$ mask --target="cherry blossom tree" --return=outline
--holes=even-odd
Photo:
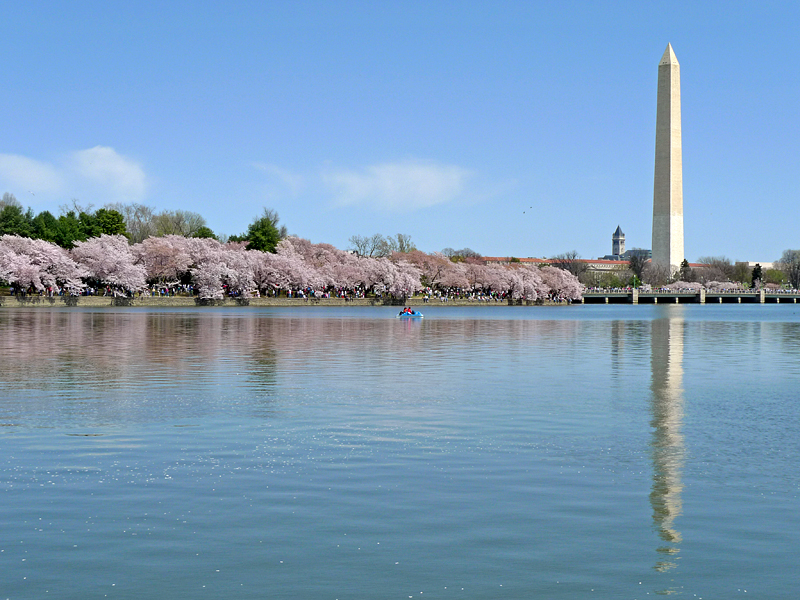
[[[225,264],[219,261],[208,261],[200,264],[192,269],[192,280],[198,291],[199,297],[203,299],[211,299],[220,300],[225,298],[225,294],[223,286],[223,282],[228,274],[228,270]]]
[[[188,271],[193,262],[190,244],[187,238],[179,235],[169,235],[162,237],[149,237],[139,244],[132,245],[132,250],[139,263],[144,265],[148,278],[164,283],[177,280],[184,273]]]
[[[395,263],[396,275],[394,279],[388,287],[389,293],[398,298],[411,296],[422,287],[420,282],[421,272],[419,268],[409,262],[403,261],[399,261]]]
[[[277,290],[289,289],[290,283],[290,279],[289,274],[290,268],[285,257],[272,253],[252,250],[247,253],[247,257],[250,262],[253,273],[253,279],[256,289],[263,291],[270,289]]]
[[[534,301],[544,297],[548,290],[538,269],[534,267],[523,266],[513,267],[506,268],[504,275],[504,291],[510,295],[512,299],[530,301]]]
[[[344,261],[345,253],[328,244],[314,244],[305,239],[294,237],[286,240],[287,244],[292,246],[297,255],[302,257],[307,267],[315,273],[315,285],[311,286],[317,289],[323,289],[337,287],[352,287],[337,277],[337,269]]]
[[[317,283],[324,289],[337,289],[353,290],[359,286],[366,288],[370,287],[368,266],[372,259],[359,256],[353,253],[340,250],[328,244],[314,244],[306,240],[294,237],[285,239],[278,251],[287,256],[293,253],[302,256],[306,266],[316,272]]]
[[[67,251],[49,242],[12,235],[5,235],[0,238],[0,278],[23,288],[32,287],[41,292],[62,285],[70,291],[76,292],[84,287],[81,278],[87,275],[87,271],[75,262],[69,255]]]
[[[510,268],[506,268],[499,265],[492,265],[487,267],[484,273],[484,290],[491,290],[498,293],[507,293],[509,288],[507,274]]]
[[[425,285],[433,287],[440,285],[443,277],[453,263],[447,257],[440,253],[427,254],[418,250],[412,250],[411,252],[405,253],[395,253],[392,257],[393,262],[404,261],[415,266],[420,271],[420,277]]]
[[[487,290],[492,286],[489,284],[490,276],[490,269],[485,265],[477,263],[466,263],[464,266],[465,274],[469,288],[477,290]]]
[[[168,283],[189,272],[201,298],[221,299],[227,293],[248,298],[258,290],[303,290],[341,292],[387,290],[396,297],[409,297],[426,285],[447,292],[478,290],[531,301],[548,297],[578,299],[583,289],[575,277],[562,270],[549,267],[539,268],[522,265],[484,265],[478,259],[454,262],[441,253],[427,254],[417,250],[394,254],[389,258],[369,258],[340,250],[328,244],[318,244],[296,237],[285,238],[278,243],[275,254],[254,250],[246,250],[246,242],[222,243],[212,238],[188,238],[178,235],[147,238],[131,247],[121,235],[102,235],[76,244],[71,256],[42,241],[34,249],[32,240],[9,235],[4,238],[0,260],[0,278],[41,289],[57,281],[81,287],[80,277],[91,277],[115,288],[133,291],[144,288],[147,279]]]
[[[454,263],[448,259],[449,265],[446,266],[440,277],[440,285],[449,288],[454,288],[467,289],[471,287],[467,275],[466,266],[461,263]]]
[[[301,289],[310,288],[315,290],[324,288],[326,284],[326,279],[314,266],[311,260],[307,261],[304,252],[313,258],[313,253],[310,248],[311,242],[298,238],[286,238],[279,243],[275,252],[286,260],[285,265],[288,270],[289,284],[290,289]]]
[[[246,256],[246,243],[240,242],[234,242],[223,244],[212,238],[191,238],[187,240],[190,254],[193,258],[193,265],[190,269],[193,281],[198,290],[200,299],[224,299],[226,289],[230,293],[244,297],[250,297],[256,288],[253,271],[253,260]]]
[[[374,289],[378,288],[388,290],[397,278],[398,274],[396,266],[387,258],[368,258],[364,259],[364,284],[367,289]]]
[[[729,291],[738,290],[742,289],[742,284],[739,282],[733,282],[727,281],[723,282],[719,281],[709,281],[704,284],[704,287],[708,290],[712,290]]]
[[[577,276],[563,269],[549,266],[545,266],[539,269],[543,281],[549,293],[552,297],[564,300],[579,300],[583,293],[584,287],[579,281]]]
[[[696,292],[703,288],[702,284],[695,282],[677,281],[670,284],[663,286],[663,288],[674,291],[683,290],[691,290]]]
[[[147,273],[145,266],[137,263],[137,258],[128,242],[127,238],[121,235],[102,235],[99,237],[91,238],[83,242],[75,242],[75,246],[71,252],[74,259],[88,271],[88,276],[93,277],[105,284],[119,289],[131,292],[145,289]]]

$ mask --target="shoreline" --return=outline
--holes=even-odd
[[[474,307],[506,307],[511,306],[508,301],[496,302],[486,302],[463,300],[452,300],[441,302],[434,300],[426,302],[421,298],[407,299],[403,302],[385,302],[369,298],[347,300],[336,298],[305,299],[301,298],[253,298],[247,299],[229,298],[198,303],[196,297],[177,296],[169,297],[115,298],[107,296],[86,296],[70,297],[70,300],[78,299],[75,304],[67,304],[64,297],[57,296],[51,297],[29,296],[23,300],[10,296],[0,296],[0,310],[8,310],[46,308],[65,309],[76,308],[134,308],[138,307],[185,308],[230,307],[307,307],[311,306],[330,307],[347,307],[351,306],[374,307],[400,307],[404,306],[431,307],[465,306]],[[512,306],[569,306],[569,303],[540,302],[523,302]]]

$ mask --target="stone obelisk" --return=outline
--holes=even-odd
[[[680,66],[672,48],[669,43],[659,64],[658,75],[656,138],[652,240],[652,262],[674,271],[678,269],[684,258],[682,158],[680,88]]]

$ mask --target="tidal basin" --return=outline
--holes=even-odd
[[[398,320],[395,307],[147,309],[36,308],[0,311],[0,598],[249,598],[334,599],[437,598],[643,598],[672,593],[688,598],[796,598],[800,527],[800,309],[796,304],[429,308],[418,322]]]

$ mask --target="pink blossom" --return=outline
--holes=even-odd
[[[190,253],[193,258],[193,265],[190,270],[194,284],[198,289],[200,298],[215,299],[220,299],[224,297],[226,285],[228,292],[247,297],[251,296],[256,287],[254,279],[253,260],[248,256],[248,252],[245,248],[246,244],[238,243],[223,244],[211,238],[189,238],[187,241]]]
[[[420,280],[420,269],[410,263],[403,261],[399,261],[395,263],[396,275],[393,282],[387,287],[390,294],[397,298],[411,296],[422,287]]]
[[[75,247],[71,252],[74,259],[88,271],[88,275],[98,279],[105,284],[131,291],[140,290],[146,288],[146,271],[144,266],[136,263],[136,258],[126,238],[121,235],[105,235],[95,238],[91,238],[84,242],[76,242]]]
[[[738,290],[743,288],[742,284],[738,282],[728,282],[710,281],[705,284],[705,288],[708,290]]]
[[[5,235],[0,238],[0,278],[23,287],[32,286],[39,291],[45,291],[48,287],[53,288],[60,284],[73,292],[85,287],[80,278],[86,276],[87,272],[71,258],[66,250],[43,240],[32,239],[9,235]]]
[[[540,271],[543,281],[550,295],[563,300],[576,300],[580,299],[584,291],[584,287],[579,281],[577,277],[565,270],[550,266],[543,266]]]
[[[503,281],[505,283],[503,291],[507,292],[514,299],[530,301],[534,301],[545,296],[547,292],[547,288],[543,281],[543,278],[538,269],[534,267],[522,266],[512,266],[505,269]]]
[[[699,291],[703,287],[700,283],[694,282],[677,281],[670,284],[663,286],[663,290],[664,289],[675,291],[680,290],[686,290]]]
[[[163,237],[149,237],[139,244],[132,246],[132,250],[138,261],[145,266],[148,278],[165,282],[169,280],[177,280],[182,274],[187,272],[193,261],[190,244],[187,238],[177,235],[168,235]]]

